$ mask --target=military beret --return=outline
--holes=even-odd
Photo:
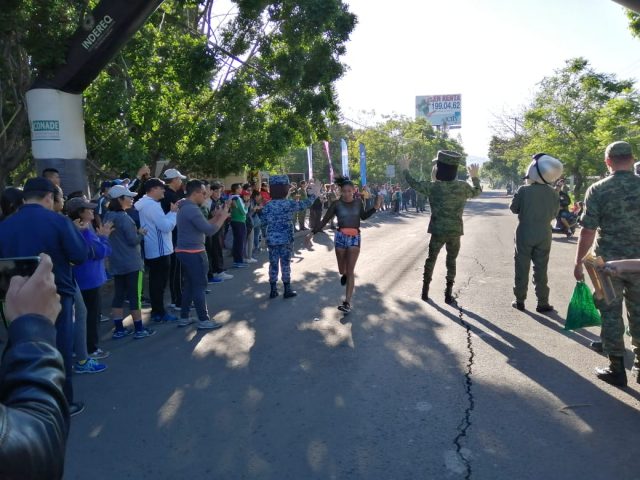
[[[453,151],[445,150],[441,150],[437,152],[437,157],[433,161],[433,163],[439,162],[445,164],[454,166],[458,166],[461,162],[462,158],[461,154]]]
[[[289,177],[286,175],[273,175],[275,176],[270,176],[269,180],[269,184],[273,186],[274,185],[288,185],[290,184]]]
[[[626,142],[622,141],[617,141],[610,144],[606,147],[605,156],[607,158],[618,158],[629,157],[633,156],[632,148],[630,144]]]

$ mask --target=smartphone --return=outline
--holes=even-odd
[[[39,264],[40,259],[37,255],[32,257],[0,258],[0,301],[4,301],[9,287],[11,278],[15,276],[32,276]]]

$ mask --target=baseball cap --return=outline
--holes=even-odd
[[[76,197],[68,200],[65,204],[65,208],[68,214],[84,209],[95,209],[99,205],[92,203],[81,197]]]
[[[125,187],[121,185],[115,185],[109,189],[108,193],[109,197],[113,199],[123,197],[136,197],[136,193],[131,191]]]
[[[172,169],[167,169],[164,173],[164,177],[165,179],[170,180],[177,178],[182,178],[180,179],[184,180],[188,177],[182,175],[177,169],[176,169],[170,168]]]
[[[24,186],[23,191],[24,193],[35,192],[49,192],[53,193],[57,191],[54,185],[49,179],[42,177],[35,177],[27,180]]]
[[[610,144],[606,147],[605,156],[607,158],[618,158],[629,157],[633,156],[632,147],[628,142],[622,141],[617,141]]]

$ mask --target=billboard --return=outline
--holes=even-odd
[[[452,94],[448,95],[438,95],[416,96],[416,118],[426,118],[432,125],[437,126],[447,125],[449,127],[457,127],[461,126],[461,94]]]

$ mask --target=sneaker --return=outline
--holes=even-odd
[[[155,315],[151,316],[151,320],[156,323],[173,323],[178,321],[178,317],[175,316],[168,313],[163,314],[165,315]],[[175,307],[178,308],[180,307]]]
[[[121,339],[126,337],[134,333],[133,329],[126,328],[123,330],[117,331],[119,330],[114,331],[113,335],[112,336],[113,339]]]
[[[185,327],[195,322],[196,321],[192,318],[180,318],[177,324],[178,327]]]
[[[143,328],[142,330],[136,331],[134,335],[134,339],[141,339],[149,337],[154,335],[156,332],[155,330],[147,328]]]
[[[221,328],[223,325],[217,322],[210,320],[206,320],[204,321],[198,321],[197,329],[202,330],[213,330]]]
[[[223,280],[230,280],[234,278],[234,276],[225,272],[222,272],[217,275]]]
[[[233,268],[247,268],[249,265],[247,263],[239,262],[234,262],[233,264]]]
[[[345,301],[344,300],[343,304],[337,307],[338,309],[339,310],[346,314],[349,314],[351,311],[351,307],[349,303]]]
[[[73,417],[83,412],[85,408],[85,406],[83,402],[74,402],[69,405],[69,413],[71,417]]]
[[[100,322],[107,322],[111,321],[111,318],[109,316],[103,315],[101,314],[100,318]]]
[[[208,277],[208,283],[210,284],[215,283],[219,283],[223,282],[223,279],[216,275],[213,275]]]
[[[89,354],[89,358],[90,357],[97,360],[106,358],[110,356],[110,352],[102,350],[103,349],[98,348],[93,352]]]
[[[83,374],[88,373],[90,374],[104,372],[107,368],[107,366],[98,362],[93,358],[88,358],[83,365],[79,362],[76,362],[73,366],[73,371],[77,374]]]
[[[257,263],[257,260],[253,258],[247,258],[243,260],[245,261],[243,262],[250,264]]]

